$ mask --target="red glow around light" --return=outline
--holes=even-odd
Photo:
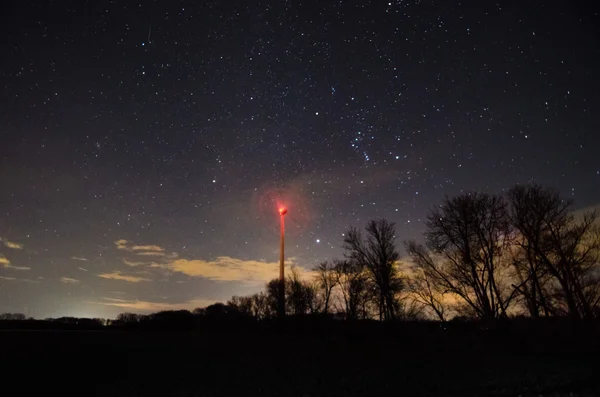
[[[287,209],[283,207],[280,207],[279,210],[280,215],[283,215],[287,214]]]
[[[265,187],[257,189],[253,194],[252,201],[252,212],[256,214],[256,219],[260,221],[260,227],[271,231],[273,235],[280,235],[279,222],[281,217],[286,216],[288,223],[286,233],[289,236],[300,236],[311,224],[314,217],[310,204],[311,202],[305,196],[305,192],[299,186],[293,185],[281,188]],[[281,210],[286,210],[285,214],[282,214]]]

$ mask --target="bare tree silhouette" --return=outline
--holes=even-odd
[[[265,292],[261,291],[261,292],[255,294],[251,296],[252,302],[252,309],[253,315],[256,319],[261,320],[270,318],[275,314],[271,311],[271,307],[269,304],[269,298]]]
[[[289,313],[296,315],[305,314],[311,309],[312,301],[315,299],[313,290],[309,285],[301,280],[297,268],[292,267],[289,275],[286,280],[286,301]]]
[[[138,314],[132,313],[125,312],[127,313],[120,313],[116,318],[117,321],[123,323],[130,323],[128,324],[134,323],[138,323],[141,319],[143,317]]]
[[[436,318],[443,322],[447,320],[447,311],[444,299],[446,292],[439,283],[435,283],[435,274],[432,274],[432,270],[422,262],[417,262],[412,268],[412,274],[407,283],[407,291],[415,302],[430,310]],[[408,245],[407,248],[408,253],[415,249]]]
[[[239,315],[249,317],[253,317],[253,300],[251,296],[233,296],[227,303],[227,305],[231,310]]]
[[[562,307],[575,319],[592,318],[600,302],[600,229],[596,223],[597,215],[595,211],[587,211],[578,221],[571,212],[572,202],[561,198],[557,190],[533,184],[526,186],[515,186],[508,192],[511,205],[511,220],[518,232],[517,244],[521,251],[521,261],[514,261],[517,272],[523,281],[518,289],[523,296],[531,316],[536,317],[542,312],[547,315]]]
[[[345,306],[340,310],[345,314],[345,318],[351,320],[365,319],[369,317],[369,310],[368,306],[370,301],[371,293],[370,295],[369,282],[366,273],[363,268],[352,261],[334,261],[334,274]]]
[[[318,287],[319,291],[322,295],[323,301],[323,307],[322,309],[325,314],[328,314],[331,301],[333,291],[337,283],[336,281],[335,264],[331,262],[325,261],[320,263],[313,269],[316,274],[316,283]]]
[[[383,219],[370,221],[366,227],[366,238],[363,239],[361,232],[352,226],[344,237],[344,248],[349,259],[367,270],[369,277],[373,283],[377,297],[377,303],[380,320],[394,320],[399,307],[397,296],[403,286],[396,265],[399,255],[394,242],[395,238],[395,224]]]
[[[514,255],[513,263],[520,285],[516,287],[523,299],[530,316],[536,318],[542,314],[547,316],[556,313],[557,309],[553,301],[553,278],[534,247],[540,243],[544,232],[544,219],[551,211],[556,214],[567,210],[568,203],[561,200],[557,191],[544,188],[538,185],[531,185],[527,186],[514,186],[508,193],[511,221],[517,232],[514,242],[517,248]]]
[[[506,282],[505,272],[507,267],[503,261],[503,256],[509,251],[510,245],[511,230],[505,201],[499,196],[477,193],[469,193],[453,198],[446,198],[441,206],[433,209],[428,216],[426,224],[427,230],[425,234],[427,248],[414,242],[408,242],[406,246],[409,254],[416,265],[424,270],[428,280],[436,291],[450,292],[459,297],[465,304],[464,310],[480,318],[492,318],[505,317],[515,293]]]

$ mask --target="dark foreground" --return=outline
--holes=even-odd
[[[519,396],[600,396],[600,367],[597,348],[577,343],[547,349],[545,340],[489,342],[486,336],[474,338],[471,334],[424,333],[418,330],[406,334],[372,332],[333,336],[328,331],[310,335],[290,332],[224,332],[54,331],[14,331],[0,331],[2,377],[5,390],[14,390],[4,395],[150,396]]]

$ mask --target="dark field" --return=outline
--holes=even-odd
[[[322,331],[310,335],[287,332],[162,332],[90,331],[0,331],[2,342],[2,375],[4,387],[15,391],[1,395],[43,395],[120,396],[478,396],[600,396],[600,368],[597,348],[584,348],[582,342],[547,349],[545,339],[533,337],[519,341],[491,343],[487,335],[455,331],[426,332],[417,329],[410,332],[358,332],[344,334]]]

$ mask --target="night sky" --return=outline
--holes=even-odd
[[[203,306],[239,294],[255,293],[278,274],[278,204],[288,206],[286,252],[289,262],[307,269],[321,260],[342,256],[342,235],[349,225],[364,226],[369,219],[386,218],[397,223],[398,241],[420,237],[426,212],[444,198],[472,189],[499,194],[517,183],[537,182],[556,187],[579,208],[600,204],[600,21],[597,4],[579,1],[270,1],[87,1],[3,1],[0,19],[0,312],[23,312],[33,317],[64,316],[112,317],[123,311],[142,312]]]

